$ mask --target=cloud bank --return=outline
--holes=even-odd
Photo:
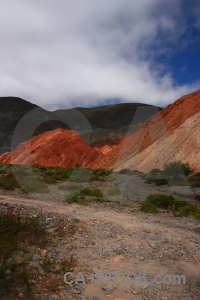
[[[176,84],[167,65],[159,60],[160,56],[168,58],[181,46],[188,47],[190,39],[182,39],[188,27],[188,20],[192,19],[194,26],[199,27],[200,21],[198,12],[199,1],[190,1],[192,9],[189,14],[183,4],[188,2],[177,0],[172,1],[164,0],[142,0],[138,1],[126,0],[57,0],[33,0],[0,0],[0,96],[10,95],[19,96],[42,106],[51,105],[55,108],[61,107],[92,106],[101,104],[108,99],[119,99],[123,102],[142,102],[164,106],[181,96],[199,88],[199,82],[181,86]]]

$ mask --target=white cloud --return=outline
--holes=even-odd
[[[138,1],[126,0],[60,0],[56,1],[50,0],[17,0],[1,0],[0,5],[0,95],[13,95],[22,97],[42,106],[49,105],[82,106],[97,105],[105,99],[112,98],[120,98],[126,102],[139,101],[163,106],[183,95],[198,88],[197,85],[174,86],[171,74],[166,72],[167,67],[155,62],[154,58],[160,53],[169,53],[177,43],[184,29],[184,21],[181,17],[181,0],[173,0],[173,6],[166,0],[142,0]],[[164,75],[161,75],[160,69],[164,71]]]

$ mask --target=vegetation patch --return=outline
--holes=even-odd
[[[65,198],[65,202],[70,203],[68,204],[74,203],[84,205],[86,205],[86,199],[84,195],[83,195],[78,191],[74,191],[72,192],[68,195]]]
[[[147,182],[145,183],[154,184],[158,186],[168,185],[168,183],[167,179],[157,178],[149,178],[145,181]]]
[[[175,161],[169,163],[165,165],[163,170],[158,169],[156,168],[151,170],[148,174],[144,175],[144,179],[146,179],[146,183],[152,184],[152,183],[157,185],[158,186],[166,185],[173,186],[184,186],[188,185],[188,179],[194,171],[190,166],[188,163],[183,163],[179,161]]]
[[[111,196],[115,196],[120,194],[121,193],[119,188],[109,188],[107,191],[107,195]]]
[[[107,177],[112,174],[112,170],[108,170],[101,169],[97,170],[96,170],[92,172],[92,175],[90,181],[102,181],[102,182],[106,181]]]
[[[128,169],[124,168],[126,169],[122,169],[117,173],[121,174],[134,175],[139,176],[143,176],[144,174],[144,173],[137,170],[132,170]]]
[[[9,171],[8,172],[1,174],[0,175],[0,188],[4,190],[8,190],[11,191],[15,190],[17,188],[21,188],[21,187],[15,177],[13,173]]]
[[[88,187],[86,187],[82,189],[81,194],[85,196],[89,196],[94,197],[102,198],[103,194],[100,189],[96,188],[98,189],[92,189]]]
[[[65,202],[70,203],[75,203],[85,205],[89,202],[105,202],[108,201],[103,198],[103,194],[101,190],[97,188],[98,189],[92,189],[88,187],[86,187],[81,190],[82,191],[74,191],[65,197]]]
[[[25,191],[28,192],[44,193],[48,193],[49,191],[47,186],[48,185],[43,182],[34,178],[30,178],[32,177],[28,178],[22,182],[22,186]]]
[[[200,219],[200,208],[198,205],[192,204],[185,200],[180,198],[174,198],[174,196],[169,196],[161,194],[155,194],[147,197],[146,201],[145,201],[140,204],[141,206],[141,210],[145,212],[152,213],[158,213],[160,209],[164,209],[168,211],[174,212],[176,216],[193,217],[199,219]]]
[[[6,297],[12,295],[13,299],[17,299],[16,292],[20,290],[29,298],[31,291],[31,286],[30,281],[36,276],[26,270],[26,262],[30,259],[30,255],[27,251],[28,247],[34,245],[44,245],[45,241],[45,232],[43,228],[39,225],[38,219],[34,219],[27,217],[20,217],[20,210],[14,213],[13,210],[5,212],[0,212],[0,261],[1,259],[0,268],[0,295]]]
[[[193,174],[188,177],[189,184],[193,187],[196,188],[200,188],[200,172]]]

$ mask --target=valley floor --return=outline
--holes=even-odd
[[[88,206],[64,203],[60,201],[45,201],[5,194],[0,195],[0,209],[4,211],[11,207],[15,210],[21,207],[22,214],[40,218],[47,231],[47,244],[45,249],[33,248],[31,254],[36,254],[33,260],[28,262],[31,268],[40,274],[38,278],[33,284],[34,299],[49,300],[53,299],[106,300],[137,300],[160,299],[164,300],[191,299],[200,299],[200,225],[198,220],[185,218],[175,217],[168,213],[160,213],[155,215],[143,213],[139,210],[137,202],[125,201],[117,203],[93,203]],[[60,269],[60,262],[71,257],[76,260],[72,278],[75,282],[78,272],[82,272],[86,282],[71,286],[64,282],[64,271]],[[105,272],[120,272],[127,276],[130,272],[147,274],[148,283],[144,280],[131,284],[127,282],[118,285],[113,275],[109,283]],[[186,279],[186,284],[167,284],[163,282],[159,284],[152,283],[157,273],[163,281],[165,275],[184,275]],[[52,264],[51,272],[46,274],[40,262],[45,260],[46,253]],[[92,282],[97,279],[96,272],[104,272],[104,282],[100,284]],[[77,229],[72,235],[68,235],[69,222],[77,224]],[[25,299],[23,293],[19,294],[19,298]],[[120,281],[124,278],[119,276],[116,280]]]

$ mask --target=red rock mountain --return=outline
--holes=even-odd
[[[108,168],[118,170],[125,168],[131,169],[135,169],[146,172],[154,168],[162,168],[164,164],[174,160],[179,160],[190,163],[195,169],[200,171],[200,90],[194,92],[181,98],[141,124],[135,132],[123,140],[121,144],[117,146],[93,164],[93,168]]]
[[[102,144],[96,145],[96,149],[88,146],[76,131],[61,129],[46,132],[33,138],[28,141],[21,144],[12,152],[3,154],[0,158],[0,161],[7,163],[26,164],[66,167],[73,167],[78,164],[81,167],[97,169],[101,168],[119,170],[124,168],[135,169],[146,172],[154,168],[162,168],[164,164],[174,160],[180,160],[188,163],[197,170],[200,171],[200,90],[192,93],[181,98],[141,124],[135,132],[126,138],[121,138],[122,142],[113,148],[109,145]]]
[[[102,156],[101,152],[91,148],[87,145],[76,131],[61,129],[57,129],[55,130],[46,132],[30,139],[30,140],[23,143],[19,145],[16,149],[11,152],[7,152],[0,157],[0,161],[7,163],[17,164],[34,165],[54,166],[63,167],[73,167],[78,164],[81,167],[91,167],[94,162],[94,160],[98,159]]]

